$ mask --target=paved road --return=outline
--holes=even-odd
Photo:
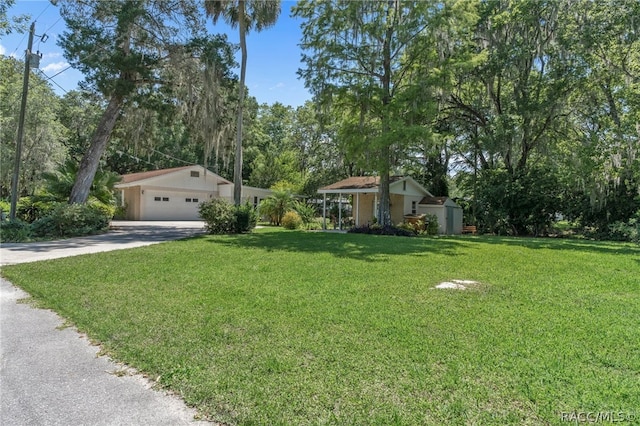
[[[195,413],[178,398],[152,389],[149,381],[104,356],[97,356],[99,348],[91,345],[87,339],[72,328],[61,328],[63,320],[51,311],[34,308],[17,300],[29,296],[4,279],[0,279],[0,425],[204,425],[209,423],[194,420]],[[201,231],[202,224],[193,222],[178,224],[148,223],[131,224],[122,222],[113,224],[119,229],[104,235],[31,245],[8,244],[1,247],[3,264],[31,261],[146,245],[187,236]]]

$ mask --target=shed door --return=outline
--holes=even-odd
[[[454,207],[450,206],[446,206],[446,234],[451,235],[454,233]]]

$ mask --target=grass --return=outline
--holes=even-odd
[[[494,238],[485,237],[417,238],[381,237],[352,234],[312,233],[263,229],[251,235],[204,237],[135,249],[5,267],[2,275],[29,292],[42,306],[54,309],[103,346],[105,352],[156,379],[161,386],[172,389],[208,418],[231,424],[365,424],[369,425],[514,424],[561,424],[563,413],[612,411],[639,414],[640,391],[640,248],[631,245],[570,240]],[[473,279],[483,284],[472,291],[432,290],[432,286],[449,279]]]

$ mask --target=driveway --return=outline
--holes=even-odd
[[[182,400],[169,394],[155,390],[152,383],[134,371],[99,354],[100,349],[73,328],[65,327],[65,321],[52,311],[34,308],[28,303],[18,302],[29,295],[0,278],[0,425],[178,425],[211,424],[194,419],[195,411],[186,407]],[[142,246],[186,237],[203,232],[203,222],[121,222],[115,221],[113,230],[103,235],[32,244],[2,244],[1,260],[3,265]]]
[[[31,262],[85,254],[144,246],[188,237],[194,235],[204,233],[204,222],[196,221],[169,222],[153,221],[112,221],[111,230],[104,234],[92,236],[53,241],[30,243],[8,243],[0,245],[0,265],[6,265]]]

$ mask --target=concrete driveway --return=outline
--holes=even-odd
[[[19,303],[27,294],[4,279],[0,279],[0,425],[202,425],[210,423],[195,420],[195,411],[186,407],[182,399],[153,389],[149,380],[104,356],[99,356],[99,347],[90,344],[89,340],[72,328],[64,327],[64,320],[50,310],[36,309],[26,303]],[[102,235],[35,244],[3,244],[1,256],[4,265],[142,246],[186,237],[203,232],[203,222],[113,222],[114,230]]]
[[[53,241],[30,243],[8,243],[0,245],[0,265],[6,265],[31,262],[70,256],[137,247],[184,238],[194,235],[204,233],[204,222],[196,221],[171,222],[151,221],[112,221],[111,230],[104,234],[92,236]]]

